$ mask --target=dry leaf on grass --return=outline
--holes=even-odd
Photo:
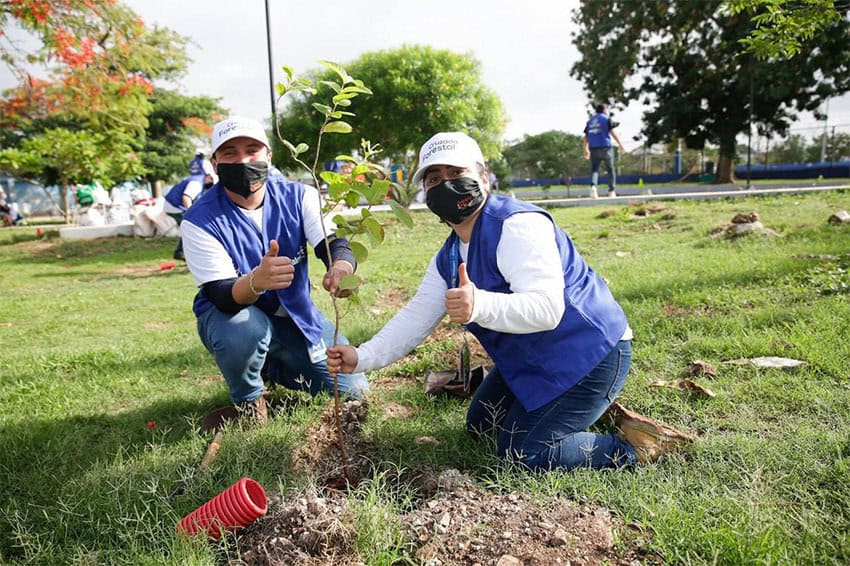
[[[689,375],[693,377],[702,375],[710,377],[716,377],[717,371],[715,366],[706,362],[699,360],[695,360],[690,363],[688,371]]]

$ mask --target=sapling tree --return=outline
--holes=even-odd
[[[327,184],[328,192],[324,199],[318,191],[322,211],[322,227],[327,256],[331,258],[327,229],[323,217],[336,211],[333,220],[337,227],[336,236],[348,238],[356,261],[361,264],[368,258],[368,247],[356,238],[365,239],[373,245],[382,243],[385,235],[384,226],[371,211],[372,206],[386,202],[400,221],[408,227],[412,227],[412,220],[407,210],[393,200],[385,200],[391,185],[386,169],[374,160],[381,152],[380,147],[367,140],[361,140],[358,154],[340,155],[335,158],[350,164],[350,172],[318,171],[321,149],[324,135],[350,135],[354,130],[346,118],[356,116],[349,110],[355,97],[373,94],[361,81],[350,76],[341,65],[323,60],[322,65],[334,72],[336,80],[314,80],[303,77],[295,77],[292,68],[283,66],[286,77],[285,82],[276,84],[278,103],[289,93],[302,92],[323,101],[311,104],[324,118],[317,132],[314,149],[304,142],[293,142],[284,138],[275,122],[275,135],[290,152],[292,159],[309,174],[315,187],[321,187],[319,178]],[[333,342],[337,345],[340,319],[340,309],[337,299],[345,297],[356,298],[362,279],[354,273],[341,278],[338,290],[331,295],[335,324]],[[341,455],[343,473],[347,482],[352,483],[349,472],[338,390],[338,377],[333,375],[334,413],[338,445]],[[356,207],[365,202],[358,215],[348,216],[339,213],[344,206]]]

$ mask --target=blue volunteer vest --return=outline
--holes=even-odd
[[[553,330],[528,334],[511,334],[486,329],[475,323],[466,326],[483,346],[526,411],[533,411],[568,391],[603,360],[623,335],[627,327],[626,316],[601,278],[587,265],[565,233],[555,225],[549,214],[536,206],[514,199],[491,194],[475,223],[469,244],[466,266],[469,279],[480,289],[498,293],[511,293],[509,286],[498,269],[496,255],[504,221],[516,213],[541,213],[551,220],[563,268],[565,287],[565,312],[558,326]],[[450,259],[458,257],[453,250],[459,241],[453,231],[437,254],[436,264],[441,275],[450,287],[458,269]]]
[[[585,128],[585,133],[588,139],[588,145],[591,149],[612,147],[612,142],[609,134],[611,127],[608,116],[602,113],[598,113],[591,117],[588,121]]]
[[[286,289],[266,292],[254,304],[269,316],[273,315],[282,304],[310,344],[318,344],[321,339],[321,315],[311,299],[307,259],[307,241],[304,233],[302,204],[305,186],[278,175],[272,175],[267,179],[262,215],[263,231],[228,198],[222,185],[218,183],[202,194],[197,203],[187,210],[185,219],[211,235],[222,244],[230,256],[237,272],[241,275],[247,274],[260,263],[268,248],[270,239],[277,240],[280,247],[279,255],[291,258],[295,268],[294,278],[291,286]],[[214,306],[200,290],[195,298],[193,307],[196,317]]]
[[[185,178],[172,187],[165,196],[165,200],[173,206],[183,211],[187,210],[182,201],[183,195],[188,184],[193,181],[198,182],[203,188],[205,177],[204,173],[200,175],[196,175]]]

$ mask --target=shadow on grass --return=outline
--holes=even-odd
[[[104,264],[125,265],[132,262],[157,262],[172,256],[176,239],[171,237],[147,238],[115,237],[92,240],[76,240],[50,239],[45,241],[37,237],[28,240],[24,239],[16,243],[26,243],[29,249],[21,250],[29,253],[29,257],[19,260],[25,263],[42,264],[54,264],[80,266],[95,264]],[[29,240],[39,240],[35,242]]]

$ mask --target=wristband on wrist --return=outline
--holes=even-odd
[[[249,288],[252,293],[257,297],[263,295],[266,291],[266,289],[259,291],[255,288],[254,283],[255,272],[257,268],[256,267],[249,273]]]

